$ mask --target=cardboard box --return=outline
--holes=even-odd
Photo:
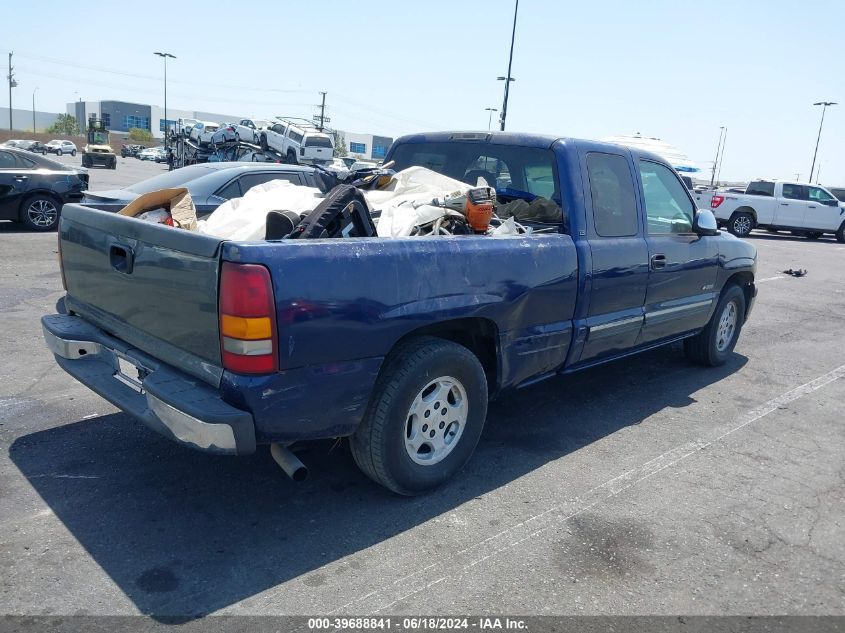
[[[146,193],[140,196],[121,210],[118,214],[134,217],[144,212],[161,208],[167,209],[170,213],[175,227],[193,231],[197,231],[197,222],[196,211],[187,188],[169,188]]]

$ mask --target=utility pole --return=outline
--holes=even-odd
[[[515,0],[515,7],[510,52],[507,77],[500,77],[497,79],[505,81],[504,96],[503,106],[500,117],[500,130],[505,131],[509,90],[510,83],[515,80],[511,77],[512,63],[518,8],[518,0]]]
[[[713,187],[717,168],[722,140],[725,128],[724,126],[720,126],[720,131],[719,140],[717,144],[717,150],[715,159],[713,163],[712,171],[711,176],[710,186]]]
[[[11,132],[13,128],[12,115],[12,88],[16,87],[17,83],[14,77],[12,62],[13,51],[8,53],[8,73],[7,77],[9,86],[9,129]]]
[[[821,120],[814,153],[812,165],[810,173],[810,182],[812,181],[813,173],[817,156],[817,153],[826,109],[829,106],[837,105],[837,102],[817,102],[812,105],[816,106],[823,105]]]
[[[39,87],[37,87],[33,90],[32,97],[32,104],[33,126],[33,133],[37,132],[36,131],[36,121],[35,98],[35,94]]]
[[[716,179],[718,184],[719,179],[720,181],[721,170],[723,159],[726,142],[727,132],[727,127],[725,127],[724,135],[722,144],[721,155],[719,159],[719,165]]]
[[[315,114],[312,118],[313,121],[317,126],[320,132],[323,132],[326,123],[330,123],[330,118],[325,115],[325,111],[326,105],[325,106],[327,92],[323,91],[319,93],[322,97],[321,105],[319,106],[320,110],[320,114]]]

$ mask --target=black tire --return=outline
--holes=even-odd
[[[727,228],[730,233],[740,238],[748,236],[753,228],[755,223],[752,215],[746,212],[737,212],[732,215],[728,222]]]
[[[835,236],[838,242],[845,243],[845,222],[844,220],[837,231],[836,230]]]
[[[56,151],[56,155],[59,157],[63,155],[63,153],[61,149],[57,149]]]
[[[291,151],[288,151],[286,155],[286,162],[289,164],[293,165],[297,165],[298,164],[297,159],[295,152]]]
[[[259,138],[261,148],[265,153],[268,149],[268,145],[266,135],[261,135],[260,140]]]
[[[50,231],[56,228],[60,215],[61,203],[51,196],[44,194],[35,194],[26,198],[21,205],[19,212],[20,221],[31,230],[42,232]]]
[[[71,156],[75,157],[77,153],[76,149],[71,151]]]
[[[723,365],[732,354],[744,323],[746,304],[745,295],[742,289],[734,284],[729,284],[723,291],[712,317],[705,328],[699,334],[684,341],[684,349],[687,356],[693,361],[703,365],[713,367]],[[732,304],[736,320],[728,341],[723,340],[720,324],[727,311],[731,309]]]
[[[485,373],[477,357],[464,347],[452,342],[432,337],[419,337],[402,344],[387,357],[377,380],[364,418],[350,441],[351,452],[357,465],[370,478],[393,492],[408,496],[422,493],[441,485],[463,467],[470,458],[480,437],[486,419],[488,391]],[[418,463],[405,446],[412,422],[411,407],[418,402],[427,386],[446,378],[453,378],[466,395],[467,410],[465,424],[457,436],[456,445],[446,449],[442,460],[429,464]],[[439,405],[430,418],[435,424],[421,436],[426,443],[427,434],[443,430],[444,438],[448,436],[452,423],[444,427],[450,413],[441,415]],[[418,430],[423,429],[423,416],[429,416],[428,410],[417,419]],[[426,454],[421,447],[415,459],[424,459]],[[442,411],[447,411],[445,400]]]

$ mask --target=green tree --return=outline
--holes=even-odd
[[[80,133],[79,127],[76,118],[68,114],[61,114],[53,124],[47,128],[46,132],[51,134],[66,135],[79,135]]]
[[[128,139],[135,141],[148,142],[152,140],[152,133],[148,130],[140,128],[130,128],[128,132]]]
[[[348,153],[347,151],[345,139],[344,134],[339,131],[335,130],[331,132],[333,139],[334,149],[333,156],[341,158],[346,157]]]

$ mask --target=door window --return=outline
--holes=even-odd
[[[253,187],[274,180],[284,180],[297,185],[301,184],[298,174],[294,173],[272,172],[266,173],[248,174],[243,176],[239,179],[241,188],[244,194]]]
[[[17,165],[14,156],[8,152],[4,152],[0,151],[0,169],[12,169],[17,167]]]
[[[830,203],[832,201],[836,200],[833,196],[823,189],[816,187],[808,187],[808,197],[810,201],[818,202],[822,204]]]
[[[614,237],[633,236],[637,234],[637,218],[636,195],[627,160],[624,156],[597,152],[590,152],[586,158],[591,191],[593,216],[596,233],[603,237]]]
[[[688,233],[692,231],[694,205],[687,192],[686,188],[673,171],[664,165],[640,159],[639,163],[648,221],[648,232],[653,235],[658,234]]]
[[[792,184],[783,184],[782,194],[783,198],[795,200],[808,200],[806,187],[802,185]]]
[[[229,183],[216,193],[215,195],[219,197],[227,200],[235,198],[241,197],[241,192],[239,184],[237,178]]]

